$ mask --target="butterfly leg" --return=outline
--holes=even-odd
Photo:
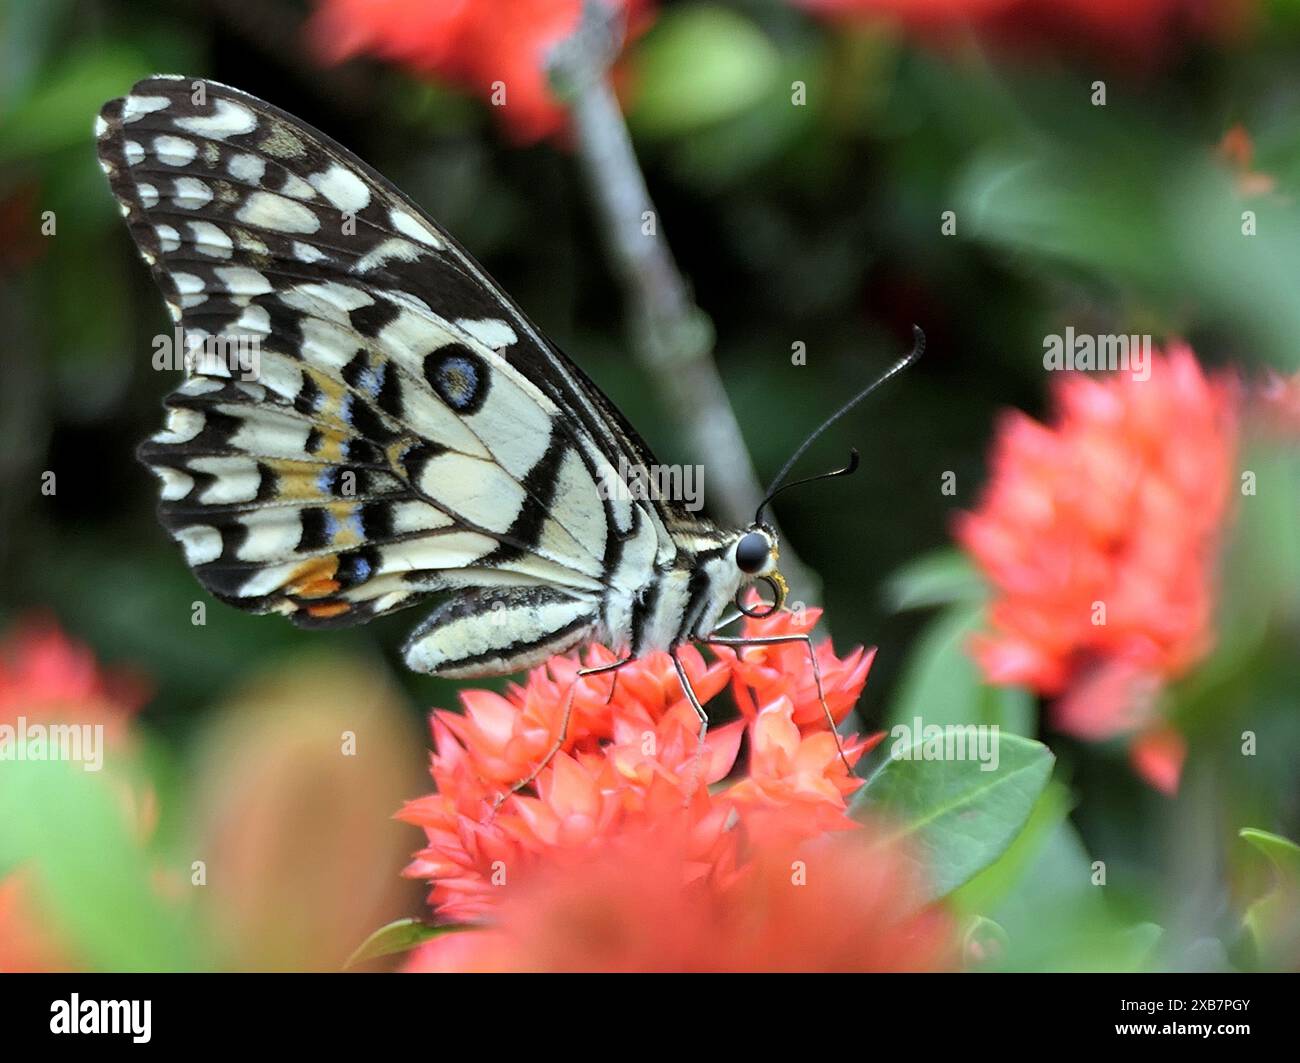
[[[808,650],[819,699],[831,733],[835,740],[838,753],[847,770],[852,774],[852,768],[847,759],[832,714],[826,701],[819,663],[810,636],[805,633],[797,635],[756,637],[751,638],[716,636],[698,640],[707,645],[717,645],[741,648],[748,646],[786,644],[797,642],[803,642]]]
[[[535,781],[563,747],[566,740],[578,681],[588,676],[611,672],[615,672],[614,681],[617,682],[617,670],[633,658],[627,657],[606,665],[580,669],[569,687],[559,732],[552,745],[544,757],[527,776],[513,784],[508,792],[498,795],[494,802],[493,813],[499,808],[507,798]],[[612,683],[610,697],[607,702],[612,701],[614,688]]]
[[[679,679],[680,684],[684,693],[700,721],[700,729],[698,735],[698,746],[695,761],[695,772],[697,785],[702,763],[709,723],[709,719],[692,686],[688,676],[675,648],[668,650]],[[692,785],[689,791],[693,794],[696,786]]]

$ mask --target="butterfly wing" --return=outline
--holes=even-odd
[[[582,640],[610,583],[633,586],[672,545],[658,507],[609,489],[621,466],[648,462],[648,451],[604,396],[552,346],[452,239],[373,170],[328,138],[262,101],[213,82],[155,76],[105,107],[96,126],[100,158],[134,239],[161,289],[192,360],[183,383],[168,398],[168,427],[140,449],[163,483],[160,515],[206,588],[246,610],[280,612],[309,627],[354,623],[410,604],[434,592],[476,589],[471,604],[438,611],[447,630],[459,624],[466,655],[496,668],[519,657],[509,647]],[[506,643],[483,634],[509,618],[521,638]]]

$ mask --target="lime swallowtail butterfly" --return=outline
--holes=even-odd
[[[96,123],[99,157],[139,251],[150,267],[187,348],[199,353],[234,340],[257,352],[255,377],[225,358],[198,357],[168,399],[166,428],[142,445],[139,456],[161,479],[160,517],[203,586],[222,601],[256,613],[281,613],[305,628],[356,624],[438,595],[441,601],[404,644],[404,660],[413,670],[456,679],[513,673],[599,640],[628,658],[668,650],[703,729],[708,722],[675,651],[683,642],[744,643],[717,632],[746,585],[763,579],[784,603],[776,534],[759,513],[750,527],[725,530],[668,499],[609,489],[626,471],[653,467],[651,451],[607,397],[545,337],[451,237],[374,170],[325,135],[261,100],[211,81],[156,75],[105,106]]]

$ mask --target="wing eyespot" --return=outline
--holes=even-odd
[[[424,361],[424,371],[426,379],[437,395],[456,413],[467,415],[479,411],[486,400],[490,384],[490,372],[483,359],[462,344],[452,344],[428,354]]]

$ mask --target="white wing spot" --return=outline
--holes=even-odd
[[[161,251],[165,253],[176,251],[180,246],[180,239],[178,231],[170,225],[158,225],[154,228],[158,237]]]
[[[297,241],[293,241],[292,246],[292,253],[295,259],[303,263],[312,264],[327,260],[328,256],[313,245]]]
[[[290,196],[299,200],[309,201],[315,199],[317,194],[315,189],[301,178],[294,174],[288,174],[280,190],[280,194]]]
[[[172,272],[172,278],[178,291],[182,296],[202,292],[204,288],[204,282],[200,277],[184,272]],[[175,230],[171,230],[173,237],[178,238]]]
[[[264,176],[266,165],[265,160],[255,155],[244,153],[240,153],[230,157],[227,164],[228,173],[237,180],[250,184],[259,184]]]
[[[308,177],[308,182],[332,204],[341,211],[355,213],[364,209],[370,204],[371,192],[367,184],[346,168],[336,163],[324,172],[313,174]]]
[[[154,152],[159,161],[165,165],[177,167],[187,165],[197,157],[197,146],[191,141],[171,135],[161,135],[153,139]]]
[[[245,267],[224,267],[215,269],[215,274],[225,285],[229,294],[255,296],[272,292],[274,289],[265,276],[256,270]]]
[[[137,187],[137,191],[142,205],[147,209],[156,206],[159,201],[159,195],[157,189],[154,185],[146,183],[140,183]]]
[[[179,470],[164,466],[154,466],[153,470],[162,481],[161,498],[166,501],[173,501],[185,498],[193,488],[195,481],[191,476]]]
[[[214,224],[204,221],[188,223],[195,245],[201,253],[214,257],[229,259],[233,252],[233,244],[228,234]]]
[[[258,123],[253,111],[241,104],[225,99],[217,99],[215,103],[215,112],[208,116],[192,116],[176,119],[177,126],[197,135],[213,139],[224,139],[230,136],[251,133]]]
[[[407,240],[399,238],[390,238],[382,242],[355,263],[353,272],[366,272],[382,266],[392,258],[409,262],[417,260],[423,252],[414,244]]]
[[[191,567],[215,560],[221,556],[222,546],[222,535],[213,527],[206,525],[195,525],[176,532],[176,537],[182,546],[186,561]]]
[[[129,140],[124,142],[123,149],[128,165],[133,166],[137,164],[145,158],[145,151],[139,142]]]
[[[271,330],[269,313],[263,306],[248,306],[242,311],[241,315],[234,325],[227,328],[227,333],[268,336]]]
[[[252,194],[237,215],[238,220],[247,224],[283,232],[314,233],[320,229],[320,222],[315,213],[298,203],[271,192],[260,191]]]
[[[97,115],[94,124],[94,133],[97,139],[104,137],[109,130],[109,125],[102,115]]]
[[[518,339],[517,335],[507,322],[499,319],[468,319],[462,318],[455,321],[456,326],[491,349],[497,351],[517,343]]]
[[[125,99],[121,113],[121,122],[126,123],[134,122],[148,114],[165,109],[170,106],[170,98],[163,96],[138,96],[130,95]]]
[[[428,246],[441,250],[445,248],[443,241],[425,224],[415,217],[404,211],[394,208],[389,213],[391,223],[400,233]]]
[[[213,197],[212,191],[204,182],[192,177],[177,178],[174,185],[173,202],[179,208],[192,210],[201,208],[211,201]]]

